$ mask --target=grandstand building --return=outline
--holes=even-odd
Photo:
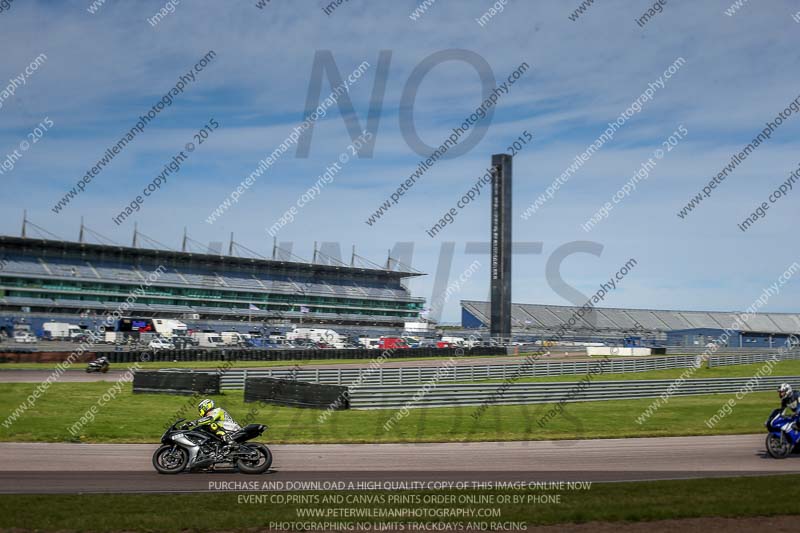
[[[586,317],[577,317],[578,307],[534,304],[512,304],[512,327],[515,335],[536,337],[545,340],[553,338],[572,319],[573,325],[567,328],[566,340],[597,341],[635,336],[662,344],[673,346],[685,346],[702,347],[737,325],[727,344],[732,347],[766,348],[784,345],[792,335],[800,335],[800,313],[759,313],[741,321],[739,314],[731,312],[655,310],[614,308],[594,308],[594,323],[589,323]],[[472,301],[461,301],[462,311],[462,327],[466,329],[488,329],[490,308],[488,302]]]
[[[211,253],[194,253],[33,238],[0,236],[0,327],[7,332],[12,323],[25,322],[38,330],[42,321],[83,318],[82,324],[88,327],[99,326],[103,315],[123,307],[126,316],[178,318],[198,328],[216,322],[277,322],[363,327],[402,328],[404,322],[418,320],[425,299],[413,297],[401,281],[421,273],[376,268],[227,256]]]

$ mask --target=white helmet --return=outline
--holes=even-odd
[[[791,395],[792,393],[792,386],[787,383],[785,383],[780,386],[778,392],[779,392],[779,396],[782,400],[783,399]]]

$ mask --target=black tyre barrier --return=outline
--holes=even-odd
[[[214,395],[220,393],[220,375],[207,373],[171,371],[139,371],[134,374],[133,387],[133,393],[161,393],[191,395],[195,393]]]
[[[263,402],[277,405],[298,407],[321,408],[348,409],[349,405],[348,386],[326,385],[289,380],[260,378],[247,378],[245,382],[244,397],[245,402]]]

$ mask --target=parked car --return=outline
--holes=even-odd
[[[88,332],[83,332],[71,338],[71,341],[75,343],[92,342],[96,338]]]
[[[32,333],[25,331],[16,331],[13,336],[14,342],[21,343],[36,343],[37,339]]]
[[[420,348],[421,346],[420,340],[416,338],[412,337],[403,337],[409,349],[410,348]]]
[[[148,344],[149,348],[165,350],[174,350],[175,346],[169,340],[161,338],[154,338]]]

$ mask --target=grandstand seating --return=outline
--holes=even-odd
[[[357,284],[350,279],[348,286],[339,282],[332,284],[323,279],[301,279],[278,275],[258,275],[242,273],[220,273],[195,269],[179,269],[170,268],[160,273],[153,285],[165,284],[238,289],[261,292],[265,290],[287,294],[328,295],[338,295],[346,297],[365,297],[381,299],[408,298],[408,291],[400,285],[392,286],[386,283],[368,281]],[[143,283],[156,268],[139,270],[132,266],[127,266],[117,263],[106,262],[58,259],[49,258],[40,262],[24,257],[9,257],[5,270],[14,273],[73,279],[115,281],[138,284]]]
[[[656,331],[663,330],[670,330],[671,328],[653,312],[645,310],[626,310],[625,312],[629,315],[634,322],[634,328],[637,324],[648,330],[652,330]]]
[[[700,312],[693,312],[683,311],[679,313],[685,321],[689,323],[691,328],[707,328],[716,329],[725,327],[716,320],[713,317],[710,313]]]
[[[625,329],[632,329],[637,327],[638,322],[628,314],[625,310],[617,309],[597,309],[598,313],[606,317],[609,321],[617,326],[617,327]]]
[[[525,311],[533,317],[537,321],[545,327],[552,328],[556,328],[560,326],[562,322],[559,318],[545,307],[535,306],[519,306]],[[488,305],[487,306],[487,317],[489,316]]]
[[[746,322],[752,331],[761,331],[765,332],[776,331],[780,331],[780,328],[771,320],[767,314],[756,314],[748,316]]]
[[[51,313],[85,309],[99,314],[117,309],[130,290],[141,288],[146,290],[126,306],[126,311],[149,315],[167,315],[204,314],[215,317],[262,318],[280,316],[312,322],[316,320],[346,321],[396,325],[414,316],[423,300],[412,296],[401,281],[404,277],[384,270],[330,268],[287,261],[277,264],[259,260],[247,261],[208,258],[197,260],[188,254],[165,251],[154,257],[151,251],[9,237],[0,237],[3,244],[3,268],[0,272],[6,294],[0,301],[6,307],[44,308]],[[277,311],[276,304],[307,305],[311,312]],[[248,310],[248,301],[260,308]],[[160,260],[167,268],[159,270]],[[272,302],[268,310],[265,300]]]
[[[782,331],[787,333],[800,331],[800,316],[796,315],[770,313],[769,316],[773,323],[775,323]]]

